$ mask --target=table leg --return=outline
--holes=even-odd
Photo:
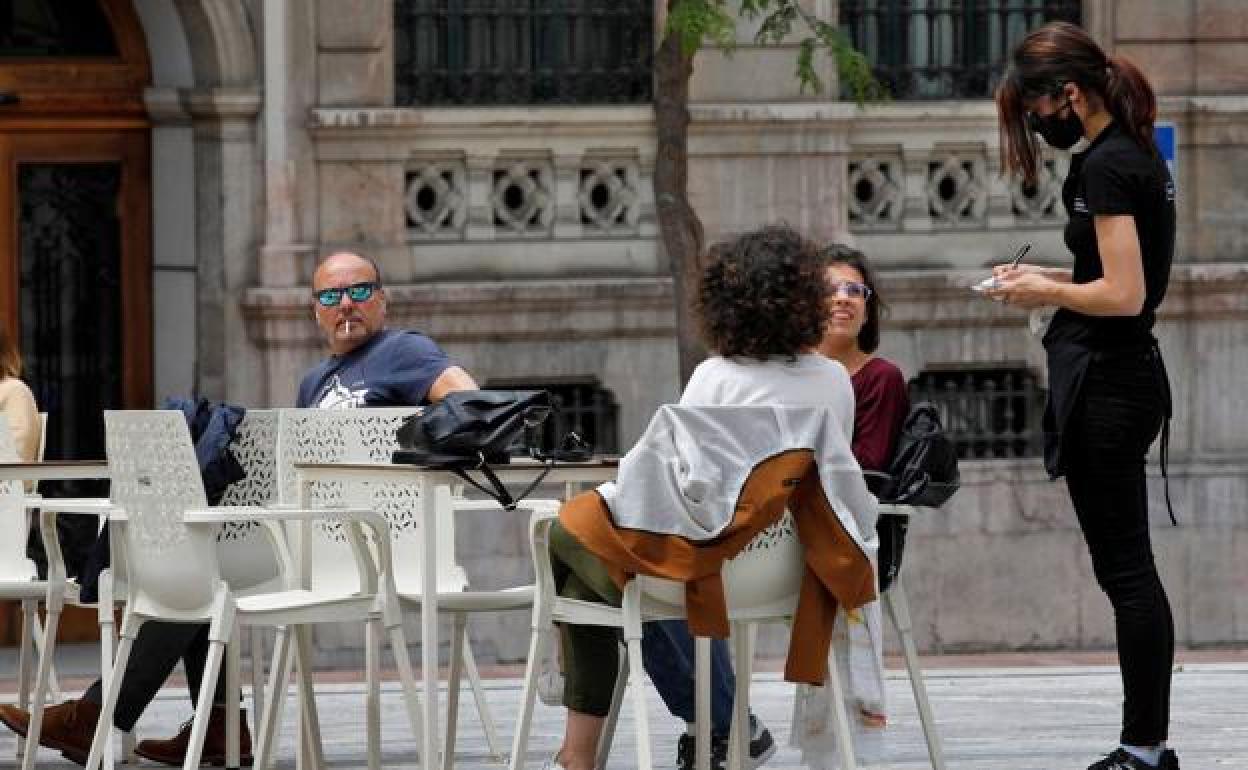
[[[422,557],[421,646],[422,686],[425,702],[421,764],[424,770],[433,770],[439,767],[440,756],[438,746],[440,735],[438,725],[439,703],[438,680],[438,630],[436,573],[437,569],[437,518],[439,497],[445,495],[449,498],[449,487],[433,483],[422,476],[420,484],[419,504],[421,509],[423,549]]]

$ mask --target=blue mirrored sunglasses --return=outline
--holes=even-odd
[[[316,300],[322,307],[335,307],[340,303],[344,294],[356,303],[361,303],[369,300],[375,291],[380,288],[380,284],[376,282],[360,282],[344,287],[337,287],[321,289],[315,293]]]
[[[833,282],[830,287],[832,296],[839,296],[843,295],[852,299],[868,299],[872,293],[872,289],[868,286],[862,283],[847,281]]]

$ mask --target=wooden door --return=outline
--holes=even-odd
[[[130,0],[10,0],[0,4],[0,321],[21,345],[25,378],[48,417],[47,457],[90,460],[104,457],[102,409],[151,407],[152,391],[150,128],[141,96],[150,79],[145,40]],[[75,516],[66,556],[73,571],[91,537],[92,521]],[[95,634],[95,613],[85,612],[63,621],[61,639],[92,638]],[[106,495],[106,485],[41,488],[43,494]],[[0,609],[0,643],[12,642],[16,634],[14,607]]]

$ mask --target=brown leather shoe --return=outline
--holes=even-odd
[[[0,721],[18,735],[24,738],[27,734],[30,716],[28,711],[21,709],[16,706],[9,704],[0,705]]]
[[[86,765],[101,707],[87,700],[77,699],[44,709],[39,741],[41,746],[61,751],[63,756],[76,764]],[[29,722],[29,716],[17,709],[20,714],[22,729],[19,734],[25,735]],[[17,727],[0,715],[9,726],[17,732]]]
[[[189,743],[193,721],[188,720],[174,737],[164,740],[140,740],[135,749],[136,755],[155,762],[177,767],[183,766]],[[201,764],[224,766],[226,750],[225,707],[213,706],[205,736],[204,746],[201,756]],[[240,759],[243,766],[253,765],[251,739],[246,720],[246,712],[242,709],[240,717]]]

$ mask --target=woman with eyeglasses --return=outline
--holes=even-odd
[[[909,398],[904,376],[896,365],[875,353],[880,341],[880,319],[882,303],[864,254],[840,243],[825,247],[824,257],[828,264],[825,271],[830,293],[829,305],[819,352],[841,363],[850,374],[856,400],[853,451],[864,471],[886,471],[895,449],[897,439],[909,407]]]
[[[875,354],[879,344],[882,302],[864,254],[843,244],[831,244],[823,249],[824,273],[829,292],[822,339],[818,347],[819,353],[842,364],[849,374],[855,398],[854,424],[851,448],[863,471],[886,472],[909,408],[909,395],[903,374],[894,363]],[[905,517],[882,514],[877,521],[879,540],[877,570],[880,594],[888,589],[899,570],[907,525]],[[883,692],[875,692],[874,680],[868,676],[860,687],[851,671],[850,691],[864,727],[882,728],[887,722]],[[850,643],[870,645],[860,612],[848,615]]]
[[[1134,65],[1120,57],[1108,57],[1080,27],[1054,22],[1027,35],[1011,55],[1008,71],[996,93],[1004,168],[1031,184],[1036,182],[1041,153],[1036,134],[1056,150],[1084,146],[1073,155],[1061,195],[1069,216],[1064,239],[1074,258],[1072,271],[1025,265],[996,267],[999,288],[987,292],[992,298],[1027,308],[1049,306],[1058,308],[1044,337],[1049,369],[1049,398],[1045,416],[1046,466],[1052,478],[1064,477],[1091,556],[1096,579],[1113,604],[1125,700],[1120,746],[1088,770],[1179,769],[1176,753],[1166,748],[1174,642],[1171,608],[1156,568],[1150,542],[1145,456],[1170,414],[1170,394],[1164,366],[1152,329],[1169,280],[1175,237],[1175,188],[1153,139],[1156,99],[1149,83]],[[1163,431],[1161,456],[1165,473],[1166,435]]]

